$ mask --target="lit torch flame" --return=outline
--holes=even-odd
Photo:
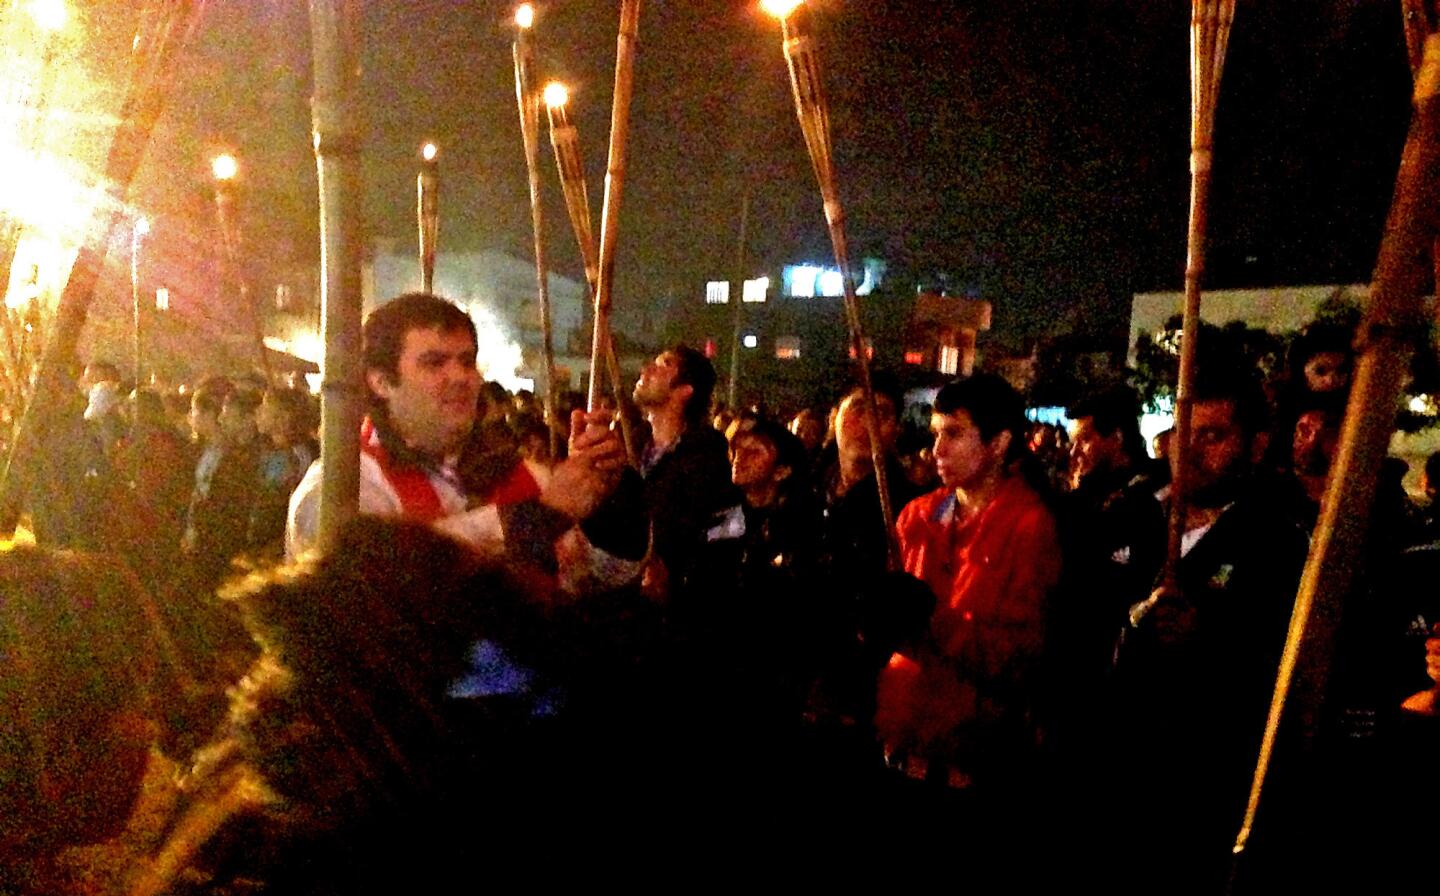
[[[544,87],[543,96],[544,102],[548,108],[556,108],[564,106],[568,103],[568,90],[564,84],[557,82],[551,82]]]
[[[534,9],[531,4],[525,3],[518,7],[515,14],[515,22],[516,26],[522,29],[528,29],[532,27],[534,22]]]

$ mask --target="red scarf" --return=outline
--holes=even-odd
[[[384,448],[372,420],[366,416],[361,429],[361,451],[375,460],[382,474],[398,497],[405,517],[428,523],[449,516],[427,470],[411,464],[397,463]],[[515,464],[509,472],[488,494],[485,502],[502,505],[537,499],[540,494],[540,486],[523,461]]]

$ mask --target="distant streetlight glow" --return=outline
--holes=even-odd
[[[515,24],[522,29],[528,29],[532,27],[534,22],[534,9],[531,4],[525,3],[518,7],[515,14]]]
[[[556,108],[564,106],[568,103],[568,89],[561,82],[551,82],[543,89],[543,98],[547,108]]]
[[[61,30],[65,25],[68,19],[68,10],[63,0],[32,0],[28,5],[28,10],[36,25],[43,31],[52,33]]]
[[[215,157],[212,161],[212,173],[217,180],[226,181],[234,179],[238,173],[238,163],[234,156],[227,154],[222,154]]]
[[[760,5],[761,9],[768,14],[782,20],[787,18],[804,0],[761,0]]]
[[[438,146],[432,142],[426,142],[422,149],[422,157],[426,162],[434,161],[438,153]]]

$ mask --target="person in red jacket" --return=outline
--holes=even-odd
[[[1002,776],[1033,751],[1037,735],[1029,710],[1044,638],[1043,618],[1047,595],[1060,578],[1060,548],[1053,514],[1017,467],[1023,456],[1023,404],[1018,394],[999,377],[979,375],[942,387],[933,407],[934,454],[942,487],[909,503],[898,516],[897,531],[904,570],[925,582],[937,598],[925,635],[893,656],[880,678],[876,723],[888,759],[911,775],[955,787]]]

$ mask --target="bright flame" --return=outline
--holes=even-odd
[[[136,236],[144,236],[149,234],[150,230],[150,223],[147,217],[140,216],[135,219],[133,227],[133,231]]]
[[[438,146],[432,142],[426,142],[422,149],[422,158],[426,161],[433,161],[436,157],[438,153]]]
[[[760,5],[762,11],[779,19],[786,19],[804,0],[761,0]]]
[[[226,181],[233,179],[238,173],[238,163],[234,156],[229,154],[222,154],[215,157],[212,161],[212,173],[217,180]]]
[[[547,107],[554,108],[564,106],[568,103],[568,90],[565,85],[559,82],[551,82],[544,87],[543,94],[543,98]]]
[[[525,3],[518,7],[515,14],[515,24],[522,29],[528,29],[532,27],[534,22],[534,9],[531,4]]]
[[[64,27],[68,19],[68,11],[63,0],[32,0],[28,5],[28,10],[37,27],[44,31],[53,33],[58,31]]]
[[[523,364],[523,355],[521,346],[511,339],[503,322],[488,308],[478,303],[471,303],[467,310],[476,325],[478,338],[477,365],[486,380],[497,382],[512,392],[521,390],[524,381],[518,374]]]

